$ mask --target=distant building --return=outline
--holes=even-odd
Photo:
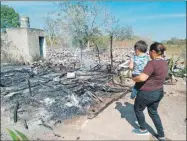
[[[32,62],[37,59],[40,58],[45,58],[46,56],[46,43],[45,34],[44,30],[30,28],[29,18],[27,17],[24,17],[20,18],[20,24],[21,22],[20,28],[7,28],[5,32],[1,34],[3,40],[2,46],[3,52],[1,52],[4,58],[0,58],[2,59],[11,61],[22,62]]]

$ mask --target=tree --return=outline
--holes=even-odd
[[[88,9],[87,5],[80,1],[76,2],[72,2],[68,1],[69,2],[61,2],[58,4],[60,10],[56,13],[58,17],[58,20],[60,28],[62,33],[66,33],[67,36],[71,36],[72,38],[72,40],[71,40],[73,44],[74,45],[78,47],[83,48],[86,42],[86,38],[88,29],[88,27],[86,23],[86,18],[88,10]]]
[[[56,20],[53,19],[51,15],[48,15],[48,16],[44,18],[45,22],[45,30],[47,34],[47,39],[49,42],[50,47],[53,47],[56,40],[57,39],[58,25],[56,21]]]
[[[134,34],[134,33],[131,26],[127,26],[125,27],[119,27],[117,30],[117,32],[115,36],[116,38],[117,39],[123,41],[121,40],[129,39],[129,40],[133,38]]]
[[[128,39],[132,39],[132,38],[134,35],[134,33],[131,26],[124,27],[120,27],[119,24],[119,20],[115,17],[105,11],[105,19],[104,17],[105,25],[105,29],[106,33],[110,36],[110,55],[111,61],[110,68],[110,72],[114,71],[113,70],[113,42],[114,39],[121,40]]]
[[[97,52],[98,61],[100,64],[101,59],[100,61],[100,54],[99,47],[101,47],[105,44],[104,43],[102,39],[102,35],[101,31],[97,28],[96,27],[93,31],[92,35],[90,39],[92,41],[96,48]]]
[[[98,59],[100,63],[100,59],[99,55],[100,53],[99,48],[105,45],[104,41],[103,40],[104,31],[106,32],[108,37],[113,40],[113,38],[122,40],[127,38],[129,39],[133,36],[133,32],[131,27],[123,27],[119,28],[119,20],[109,14],[106,14],[105,7],[95,0],[90,2],[86,2],[82,0],[78,1],[68,1],[58,2],[57,5],[59,7],[58,10],[54,11],[53,14],[55,14],[57,18],[58,24],[58,28],[57,32],[59,37],[63,40],[67,40],[68,37],[69,46],[77,47],[81,49],[81,63],[82,61],[82,50],[91,43],[96,47]],[[112,65],[112,43],[111,41],[111,67]]]
[[[1,29],[9,28],[14,27],[19,27],[20,25],[19,18],[19,14],[17,13],[16,12],[13,8],[9,7],[6,5],[1,5]]]
[[[119,30],[118,31],[119,27],[119,20],[117,19],[113,16],[105,11],[105,18],[104,16],[105,20],[104,18],[105,22],[105,30],[108,35],[109,35],[110,39],[110,58],[111,62],[110,67],[110,72],[114,71],[113,70],[113,49],[112,45],[113,47],[113,42],[114,36],[115,36],[117,35]]]
[[[99,11],[98,8],[97,2],[96,1],[90,2],[92,3],[81,1],[76,1],[74,2],[68,1],[64,2],[60,2],[58,5],[59,7],[59,11],[56,11],[56,15],[60,18],[58,18],[59,23],[59,27],[61,30],[61,32],[62,36],[65,32],[66,36],[64,37],[71,37],[71,41],[72,45],[80,48],[81,50],[81,61],[82,59],[82,50],[87,46],[88,46],[90,41],[95,43],[94,44],[96,45],[96,42],[94,42],[96,36],[98,36],[96,30],[97,29],[99,29],[99,25],[101,24],[100,20],[97,20]]]

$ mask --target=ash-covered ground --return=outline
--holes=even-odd
[[[97,57],[93,56],[93,51],[88,50],[83,52],[82,61],[81,64],[80,50],[76,50],[74,51],[66,49],[49,49],[47,53],[47,58],[33,63],[29,65],[19,65],[2,64],[1,69],[1,100],[3,111],[9,116],[11,120],[16,122],[18,120],[25,121],[28,123],[34,121],[40,124],[46,123],[51,126],[64,120],[69,119],[76,115],[85,115],[88,113],[88,109],[93,106],[99,102],[101,102],[101,98],[111,97],[113,94],[125,91],[130,88],[126,87],[116,86],[111,86],[110,83],[112,82],[114,74],[110,74],[108,69],[109,61],[108,57],[102,57],[103,61],[99,64],[97,60],[96,61]],[[75,74],[75,77],[70,79],[67,77],[68,73]],[[116,61],[116,64],[118,65],[122,62]],[[128,62],[128,55],[126,57]]]

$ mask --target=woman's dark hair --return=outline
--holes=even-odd
[[[142,52],[145,53],[147,50],[148,46],[146,42],[142,40],[140,40],[136,42],[134,46],[135,51],[137,49]]]
[[[163,55],[165,50],[166,50],[165,46],[162,45],[164,44],[156,42],[154,43],[150,46],[150,51],[154,50],[157,54],[162,55]]]

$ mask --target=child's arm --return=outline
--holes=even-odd
[[[129,69],[132,70],[133,70],[134,64],[133,65],[133,60],[131,59],[129,63]]]

